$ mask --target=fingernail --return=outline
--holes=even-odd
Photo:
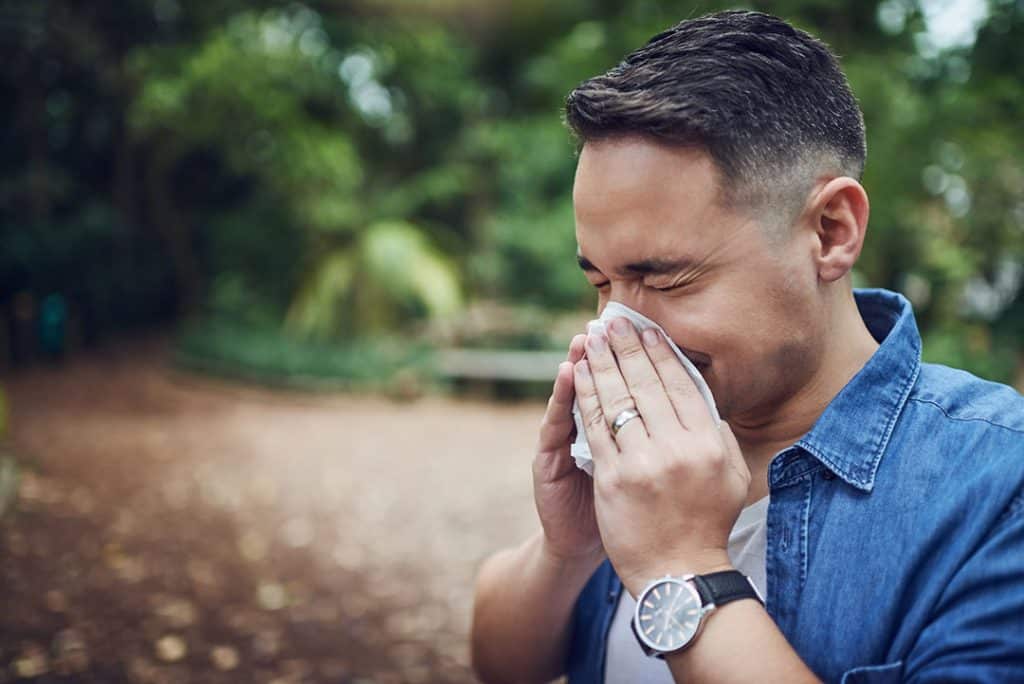
[[[628,324],[626,320],[621,318],[615,318],[610,324],[611,331],[617,336],[624,336],[628,330]]]
[[[643,331],[642,336],[644,342],[646,346],[651,347],[656,347],[659,341],[659,336],[656,330],[650,328]]]
[[[602,352],[607,349],[607,340],[603,333],[588,336],[588,345],[593,351]]]

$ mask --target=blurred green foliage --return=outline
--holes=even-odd
[[[210,374],[275,386],[309,390],[366,390],[386,393],[399,398],[413,397],[433,386],[439,386],[442,380],[436,376],[431,348],[421,343],[411,343],[395,336],[327,343],[283,334],[279,327],[268,327],[211,317],[199,323],[185,326],[176,345],[175,360],[178,365]]]
[[[613,65],[651,35],[683,18],[736,3],[576,0],[561,3],[373,0],[282,5],[268,2],[152,0],[84,3],[41,0],[0,5],[0,97],[4,152],[0,161],[0,309],[8,323],[4,349],[18,363],[38,302],[57,292],[69,302],[69,326],[85,339],[159,320],[194,318],[183,346],[191,353],[288,369],[265,352],[277,343],[305,360],[368,335],[411,333],[424,321],[447,322],[469,302],[492,301],[561,310],[591,307],[595,299],[574,263],[571,196],[574,148],[560,120],[561,102],[574,84]],[[857,283],[901,289],[912,298],[926,339],[926,355],[1002,380],[1024,379],[1024,133],[1020,114],[1024,109],[1024,5],[1014,0],[977,0],[975,15],[959,17],[952,35],[937,0],[786,0],[745,5],[778,14],[826,39],[838,52],[865,111],[870,147],[865,183],[872,200],[872,220]],[[312,363],[302,373],[352,373]]]
[[[406,321],[421,318],[444,318],[459,313],[462,296],[454,268],[443,255],[429,245],[423,232],[406,223],[385,222],[367,227],[351,247],[328,252],[318,258],[306,281],[296,295],[286,317],[286,328],[305,338],[336,339],[347,331],[359,331],[360,335],[372,336],[402,330]]]

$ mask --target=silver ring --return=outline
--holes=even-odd
[[[631,420],[641,417],[637,411],[632,409],[627,409],[620,412],[614,419],[611,424],[611,429],[613,436],[616,436],[622,427]]]

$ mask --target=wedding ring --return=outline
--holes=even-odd
[[[620,412],[614,419],[611,424],[611,429],[613,436],[617,436],[620,429],[631,420],[640,417],[640,414],[635,410],[631,409],[627,409]]]

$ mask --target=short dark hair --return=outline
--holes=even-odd
[[[731,204],[754,205],[765,202],[801,205],[814,176],[823,170],[860,179],[867,151],[862,113],[834,54],[823,42],[776,17],[754,11],[725,11],[687,20],[659,34],[607,73],[584,81],[569,94],[566,103],[566,121],[581,145],[603,139],[639,136],[670,144],[702,148],[714,161],[723,178],[724,198]]]

